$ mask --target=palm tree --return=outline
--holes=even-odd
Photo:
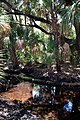
[[[80,54],[80,49],[79,51],[80,45],[79,46],[80,38],[80,21],[80,17],[79,13],[80,9],[80,1],[73,0],[65,0],[65,3],[64,0],[42,0],[41,4],[40,1],[41,0],[29,0],[25,1],[19,0],[11,2],[5,0],[1,0],[7,7],[4,6],[4,10],[5,8],[7,12],[7,14],[15,16],[17,22],[21,25],[28,25],[28,27],[35,27],[39,29],[43,32],[49,35],[53,35],[54,40],[55,38],[56,46],[55,45],[56,53],[58,53],[54,55],[56,55],[57,65],[59,64],[59,53],[58,49],[59,39],[60,34],[63,34],[67,32],[70,24],[71,24],[72,28],[73,26],[75,27],[76,35],[76,48],[79,54]],[[61,33],[60,24],[58,24],[58,18],[59,14],[62,20],[62,33]],[[37,20],[38,21],[46,26],[48,27],[46,28],[41,26],[41,24],[39,25],[37,24]],[[25,24],[22,23],[20,18],[21,18],[22,15],[24,18]],[[10,9],[10,10],[8,9],[9,7]]]
[[[73,3],[70,5],[66,6],[63,4],[59,10],[59,13],[61,17],[62,21],[61,25],[62,23],[62,33],[64,36],[65,38],[67,31],[68,33],[70,26],[72,30],[74,26],[75,29],[76,39],[75,47],[77,51],[79,56],[80,56],[80,0],[76,1],[77,0],[73,0]]]

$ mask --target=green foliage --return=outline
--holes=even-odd
[[[70,25],[67,32],[66,31],[66,36],[67,38],[75,40],[76,38],[76,33],[74,29],[73,30],[71,25]]]
[[[10,23],[12,28],[11,31],[11,37],[10,42],[12,42],[12,44],[15,44],[16,40],[18,39],[22,40],[21,39],[25,41],[25,45],[24,52],[22,51],[17,51],[17,55],[18,59],[24,63],[28,61],[32,61],[30,62],[36,61],[41,62],[45,62],[50,64],[52,61],[59,57],[59,53],[58,49],[59,45],[57,39],[52,39],[51,36],[49,37],[44,34],[43,34],[40,32],[35,32],[34,28],[31,28],[27,25],[35,25],[35,23],[39,25],[40,27],[44,28],[44,30],[52,32],[52,23],[50,25],[43,22],[38,23],[34,18],[36,17],[33,17],[32,19],[27,16],[21,15],[14,15],[10,14],[8,23],[9,21]],[[76,22],[79,29],[80,23],[80,2],[75,0],[73,1],[73,5],[70,6],[60,5],[60,2],[57,0],[20,0],[7,0],[8,2],[12,4],[13,8],[17,9],[21,11],[23,12],[21,13],[25,13],[29,15],[36,16],[40,18],[40,17],[47,20],[48,18],[50,21],[51,22],[53,22],[52,9],[52,5],[56,7],[55,11],[53,11],[56,16],[59,16],[59,20],[62,22],[58,23],[61,25],[61,29],[59,28],[61,34],[64,34],[67,38],[72,39],[74,40],[70,41],[69,40],[69,45],[73,45],[76,38],[76,31],[74,30]],[[0,9],[0,13],[2,13],[3,9]],[[21,26],[21,24],[26,25],[28,26]],[[72,49],[73,52],[76,50]],[[55,23],[57,22],[54,19]],[[56,13],[58,14],[55,14]],[[56,25],[55,26],[56,28]],[[55,35],[54,36],[55,38]]]
[[[16,52],[18,60],[20,66],[22,66],[26,65],[27,61],[25,57],[25,51],[23,50],[21,51],[17,50]]]
[[[52,53],[47,53],[45,54],[45,58],[43,63],[47,64],[48,65],[49,65],[55,61],[55,56],[54,52]]]
[[[22,40],[24,33],[24,28],[18,25],[16,29],[17,30],[17,34],[20,40],[21,38]]]
[[[20,64],[23,62],[27,64],[27,62],[28,62],[32,63],[36,61],[42,63],[44,59],[45,44],[44,43],[44,36],[42,33],[41,35],[37,33],[31,33],[30,34],[29,29],[27,30],[29,33],[27,36],[27,37],[26,36],[26,34],[25,37],[23,35],[23,38],[26,38],[28,38],[25,40],[25,44],[24,53],[22,49],[22,51],[18,50],[17,51],[17,56],[20,62]],[[26,33],[26,31],[25,29],[25,33]]]
[[[43,0],[43,3],[47,9],[48,8],[50,11],[52,7],[52,0]]]
[[[58,9],[60,10],[58,10],[62,20],[62,32],[66,31],[64,32],[66,33],[67,31],[67,34],[70,28],[71,27],[69,27],[71,23],[72,28],[73,30],[73,28],[77,17],[77,21],[79,25],[80,23],[80,11],[79,13],[80,9],[79,1],[75,1],[77,2],[74,2],[72,6],[69,6],[65,7],[65,6]]]
[[[55,46],[55,41],[50,39],[49,41],[48,39],[47,48],[47,52],[52,53],[53,53]]]

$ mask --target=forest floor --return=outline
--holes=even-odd
[[[80,120],[80,114],[79,110],[78,112],[67,112],[63,109],[62,104],[64,104],[60,101],[61,99],[62,98],[61,97],[57,99],[60,99],[60,100],[56,101],[56,104],[51,105],[42,101],[40,101],[37,99],[32,99],[32,97],[31,92],[32,88],[30,84],[30,83],[25,82],[27,83],[22,82],[24,83],[20,83],[15,86],[14,87],[9,89],[8,91],[0,93],[0,120]],[[47,97],[47,94],[46,95]]]
[[[79,64],[73,65],[68,62],[67,62],[63,64],[61,64],[61,72],[56,73],[58,72],[56,70],[56,66],[57,65],[53,64],[49,66],[41,65],[25,66],[22,71],[25,75],[29,75],[31,77],[43,80],[47,82],[51,82],[50,86],[51,85],[53,85],[55,83],[57,85],[59,84],[62,88],[63,90],[63,88],[68,90],[70,89],[75,91],[76,90],[80,90],[80,66]]]
[[[33,100],[32,97],[32,93],[31,95],[32,88],[30,83],[25,82],[25,83],[24,82],[17,84],[17,85],[5,92],[0,93],[0,120],[5,120],[3,119],[10,120],[50,120],[48,119],[52,120],[56,120],[56,114],[55,112],[50,110],[50,105],[49,108],[45,105],[43,107],[43,103],[40,101],[38,104],[38,99],[36,100],[37,99]]]
[[[15,85],[13,85],[13,87],[9,89],[5,92],[1,92],[0,95],[0,120],[79,120],[80,118],[80,113],[79,111],[73,112],[67,112],[64,110],[63,109],[63,104],[62,97],[60,96],[57,97],[55,104],[49,104],[47,100],[47,102],[39,101],[38,99],[34,99],[33,101],[32,94],[31,94],[33,87],[32,89],[31,83],[27,82],[22,82]],[[25,66],[23,70],[22,69],[20,73],[17,70],[19,76],[27,75],[35,78],[48,81],[55,82],[56,78],[58,83],[62,84],[62,89],[67,97],[71,97],[76,95],[77,91],[79,92],[80,88],[80,65],[72,65],[67,62],[66,64],[61,65],[61,72],[59,73],[56,72],[56,67],[55,65],[51,65],[47,67],[43,65],[42,66],[38,65],[29,66]],[[48,95],[47,93],[46,96]]]

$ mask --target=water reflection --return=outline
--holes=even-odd
[[[33,86],[32,95],[33,99],[36,98],[40,97],[40,86],[35,84]]]
[[[54,102],[55,88],[55,87],[46,86],[40,85],[39,85],[34,84],[33,87],[32,95],[33,99],[38,98],[38,100],[42,100],[40,101],[45,102],[52,104],[54,103]]]
[[[63,108],[68,112],[71,112],[72,111],[72,107],[73,105],[71,101],[69,100],[68,99],[67,104],[65,104]]]
[[[33,90],[32,93],[33,99],[37,98],[37,100],[44,102],[42,103],[47,103],[52,105],[57,103],[56,102],[56,101],[54,97],[55,97],[56,87],[52,87],[48,86],[44,85],[46,86],[42,85],[38,85],[34,84],[33,86]],[[63,109],[67,112],[71,112],[72,111],[72,107],[73,105],[71,100],[70,99],[66,99],[66,103],[64,104]],[[63,100],[63,102],[64,102],[64,101]],[[60,103],[59,102],[59,104],[60,104]]]

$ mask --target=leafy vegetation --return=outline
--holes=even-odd
[[[72,81],[71,85],[74,86],[74,79],[77,80],[80,78],[79,71],[77,71],[77,70],[80,66],[79,67],[80,59],[80,0],[69,0],[71,1],[65,0],[1,0],[0,3],[0,47],[1,53],[2,55],[5,48],[8,52],[8,58],[5,63],[2,59],[2,63],[1,65],[5,64],[9,69],[6,71],[11,73],[9,74],[20,74],[18,77],[20,78],[21,73],[33,78],[34,80],[31,80],[32,78],[28,79],[32,81],[32,82],[36,82],[35,79],[37,78],[41,79],[41,81],[37,80],[37,82],[53,86],[56,86],[56,93],[54,94],[58,94],[62,91],[64,91],[64,86],[63,89],[59,86],[63,84],[64,85],[66,86],[70,83],[63,83],[69,80],[65,80],[67,79],[72,80]],[[3,70],[1,74],[3,74],[5,70]],[[10,76],[10,80],[14,77]],[[73,71],[76,69],[77,73]],[[1,72],[2,68],[0,68]],[[47,82],[43,81],[46,80]],[[62,84],[60,83],[63,82]],[[52,85],[50,84],[53,83]],[[45,89],[46,91],[46,86]]]

